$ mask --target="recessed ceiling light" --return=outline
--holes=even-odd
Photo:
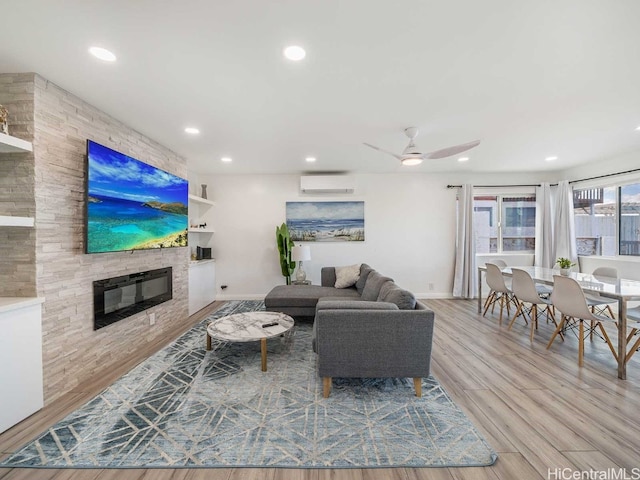
[[[640,126],[637,126],[639,127],[635,127],[637,128],[634,130],[639,131],[640,131]]]
[[[232,162],[232,158],[228,157],[223,157],[222,156],[221,161],[227,163]]]
[[[283,53],[286,58],[293,61],[299,61],[305,58],[306,54],[305,50],[302,47],[293,45],[295,46],[290,46],[285,48]]]
[[[184,130],[186,133],[194,135],[200,133],[200,131],[198,128],[192,127],[186,127]]]
[[[558,159],[558,157],[556,156],[550,156],[545,158],[545,161],[554,161]]]
[[[314,157],[307,157],[306,156],[305,161],[311,163],[316,161],[316,158]]]
[[[460,157],[459,159],[458,157],[458,162],[465,162],[469,160],[469,157]]]
[[[108,50],[103,48],[94,46],[89,48],[89,52],[98,59],[109,62],[115,62],[116,58],[115,54]]]

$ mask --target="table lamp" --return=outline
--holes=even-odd
[[[310,247],[307,245],[301,245],[292,247],[292,260],[298,262],[298,269],[296,273],[296,282],[304,282],[306,279],[306,274],[303,269],[303,262],[311,259],[310,251]]]

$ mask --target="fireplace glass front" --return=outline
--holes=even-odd
[[[159,269],[100,280],[93,282],[94,296],[94,330],[104,327],[134,314],[171,299],[172,295],[172,267]]]

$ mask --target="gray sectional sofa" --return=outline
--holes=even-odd
[[[421,378],[429,376],[434,320],[434,313],[414,297],[412,293],[398,287],[391,278],[382,275],[367,265],[362,263],[358,280],[352,287],[336,288],[336,267],[323,267],[321,274],[322,286],[277,286],[265,298],[266,309],[285,313],[294,316],[314,316],[314,332],[313,347],[317,355],[318,374],[323,378],[323,395],[329,397],[332,377],[347,378],[367,378],[406,377],[413,378],[417,396],[421,396]]]

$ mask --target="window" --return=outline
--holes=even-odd
[[[620,255],[629,255],[640,256],[640,184],[633,184],[620,187],[620,207],[621,205],[619,252]]]
[[[598,188],[574,190],[573,194],[575,231],[578,255],[616,255],[617,192],[615,187],[607,187],[605,188]]]
[[[628,185],[574,190],[574,215],[578,255],[603,255],[607,256],[622,255],[629,255],[640,256],[640,183]]]
[[[509,196],[496,195],[492,196],[474,196],[474,227],[476,239],[476,253],[529,252],[533,252],[535,248],[535,196]]]

